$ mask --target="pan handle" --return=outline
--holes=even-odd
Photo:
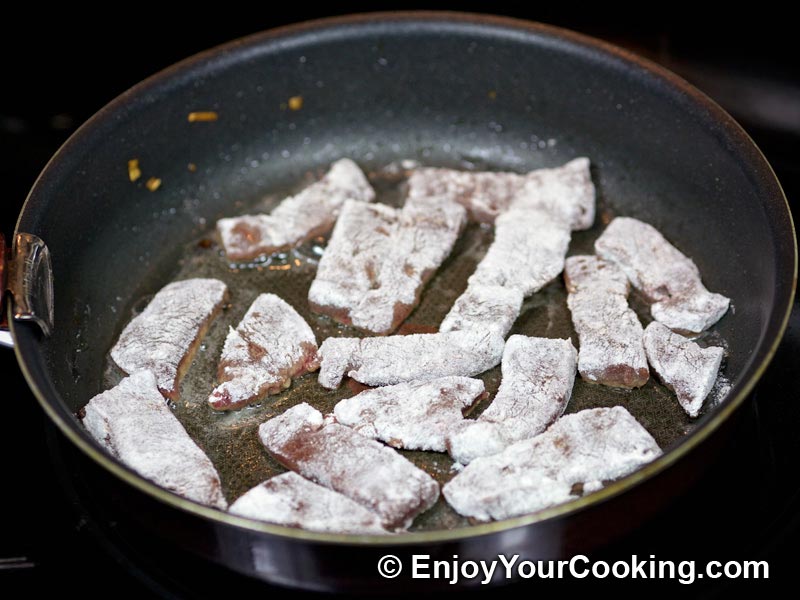
[[[53,302],[53,279],[50,253],[45,243],[37,236],[25,233],[16,233],[11,250],[6,249],[4,237],[0,234],[0,305],[2,317],[0,319],[0,345],[13,347],[13,340],[9,332],[4,303],[7,302],[11,308],[12,319],[22,322],[30,321],[39,326],[45,336],[49,336],[52,332],[54,319]]]

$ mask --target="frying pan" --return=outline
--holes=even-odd
[[[20,366],[42,407],[102,479],[98,491],[119,508],[122,517],[164,541],[251,576],[298,587],[354,591],[438,585],[436,581],[382,580],[375,567],[382,554],[396,554],[406,565],[413,553],[449,560],[520,553],[529,558],[555,558],[590,549],[635,526],[698,477],[713,456],[732,417],[767,366],[786,326],[796,284],[796,244],[789,208],[770,166],[741,128],[713,102],[673,74],[617,48],[564,30],[510,19],[450,13],[392,13],[329,19],[273,30],[202,53],[160,73],[120,96],[81,127],[51,160],[35,184],[20,215],[4,275],[9,292],[8,323]],[[503,522],[405,534],[385,539],[310,533],[237,518],[187,501],[142,479],[99,449],[79,424],[74,413],[104,386],[104,358],[138,299],[153,293],[173,277],[187,247],[221,216],[233,213],[268,191],[286,190],[340,156],[350,156],[367,169],[409,157],[427,164],[518,170],[557,165],[579,154],[591,157],[603,215],[626,214],[651,222],[696,261],[709,288],[730,296],[735,308],[716,328],[728,347],[726,372],[733,385],[725,398],[665,448],[664,456],[632,475],[574,502]],[[155,193],[128,181],[127,160],[136,158],[164,183]],[[216,123],[188,124],[187,113],[200,110],[219,112]],[[302,110],[290,110],[287,100],[302,95]]]

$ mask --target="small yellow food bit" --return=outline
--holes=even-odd
[[[488,92],[488,98],[492,100],[495,100],[497,97],[497,92],[494,90],[492,90]]]
[[[187,167],[190,172],[196,172],[197,168],[196,164],[192,163],[188,163],[188,165]]]
[[[128,161],[128,173],[130,181],[133,182],[141,177],[141,171],[139,167],[139,163],[138,159],[132,159]]]
[[[191,122],[210,122],[218,120],[218,113],[214,111],[198,111],[196,112],[190,112],[188,115],[188,120],[191,124]]]
[[[289,109],[294,111],[299,110],[303,107],[303,97],[299,95],[291,97],[288,101],[288,105]]]
[[[272,271],[277,270],[281,271],[290,270],[291,268],[291,264],[286,264],[284,265],[271,265],[267,268]]]
[[[160,178],[152,177],[147,180],[145,185],[149,191],[153,192],[160,188],[162,182]]]

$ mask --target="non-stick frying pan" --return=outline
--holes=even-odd
[[[100,111],[59,150],[36,182],[20,216],[6,274],[12,295],[8,316],[18,360],[43,409],[102,475],[102,491],[128,519],[160,538],[246,574],[277,582],[318,589],[373,589],[384,583],[374,568],[380,555],[480,558],[519,553],[532,557],[558,557],[589,548],[633,527],[694,479],[712,458],[721,433],[768,363],[786,326],[796,279],[796,244],[788,207],[770,166],[740,127],[714,103],[674,75],[621,50],[576,34],[525,22],[480,16],[425,13],[383,14],[318,21],[259,34],[193,57],[143,82]],[[575,502],[503,522],[374,539],[309,533],[237,518],[191,503],[144,480],[100,450],[78,423],[74,413],[103,387],[105,356],[136,302],[174,277],[187,248],[221,216],[234,213],[267,192],[286,190],[340,156],[351,156],[367,169],[410,157],[426,164],[465,165],[521,171],[560,164],[579,154],[591,157],[603,215],[626,214],[651,222],[697,262],[709,288],[731,296],[735,308],[716,328],[728,349],[726,372],[733,386],[725,398],[667,446],[664,456],[635,474]],[[128,181],[127,162],[135,157],[163,182],[155,193]],[[188,112],[218,111],[215,123],[188,123]],[[49,330],[48,259],[52,258],[52,331],[43,333],[37,323]],[[302,110],[291,110],[287,99],[302,95]],[[392,587],[419,583],[400,577]]]

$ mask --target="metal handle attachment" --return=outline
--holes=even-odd
[[[48,248],[40,238],[32,234],[17,233],[10,251],[6,249],[3,237],[0,233],[0,306],[2,317],[0,321],[0,345],[13,346],[13,341],[8,331],[3,302],[9,302],[12,308],[12,317],[19,322],[30,321],[39,326],[46,337],[52,333],[54,319],[53,306],[53,281],[51,260]]]

